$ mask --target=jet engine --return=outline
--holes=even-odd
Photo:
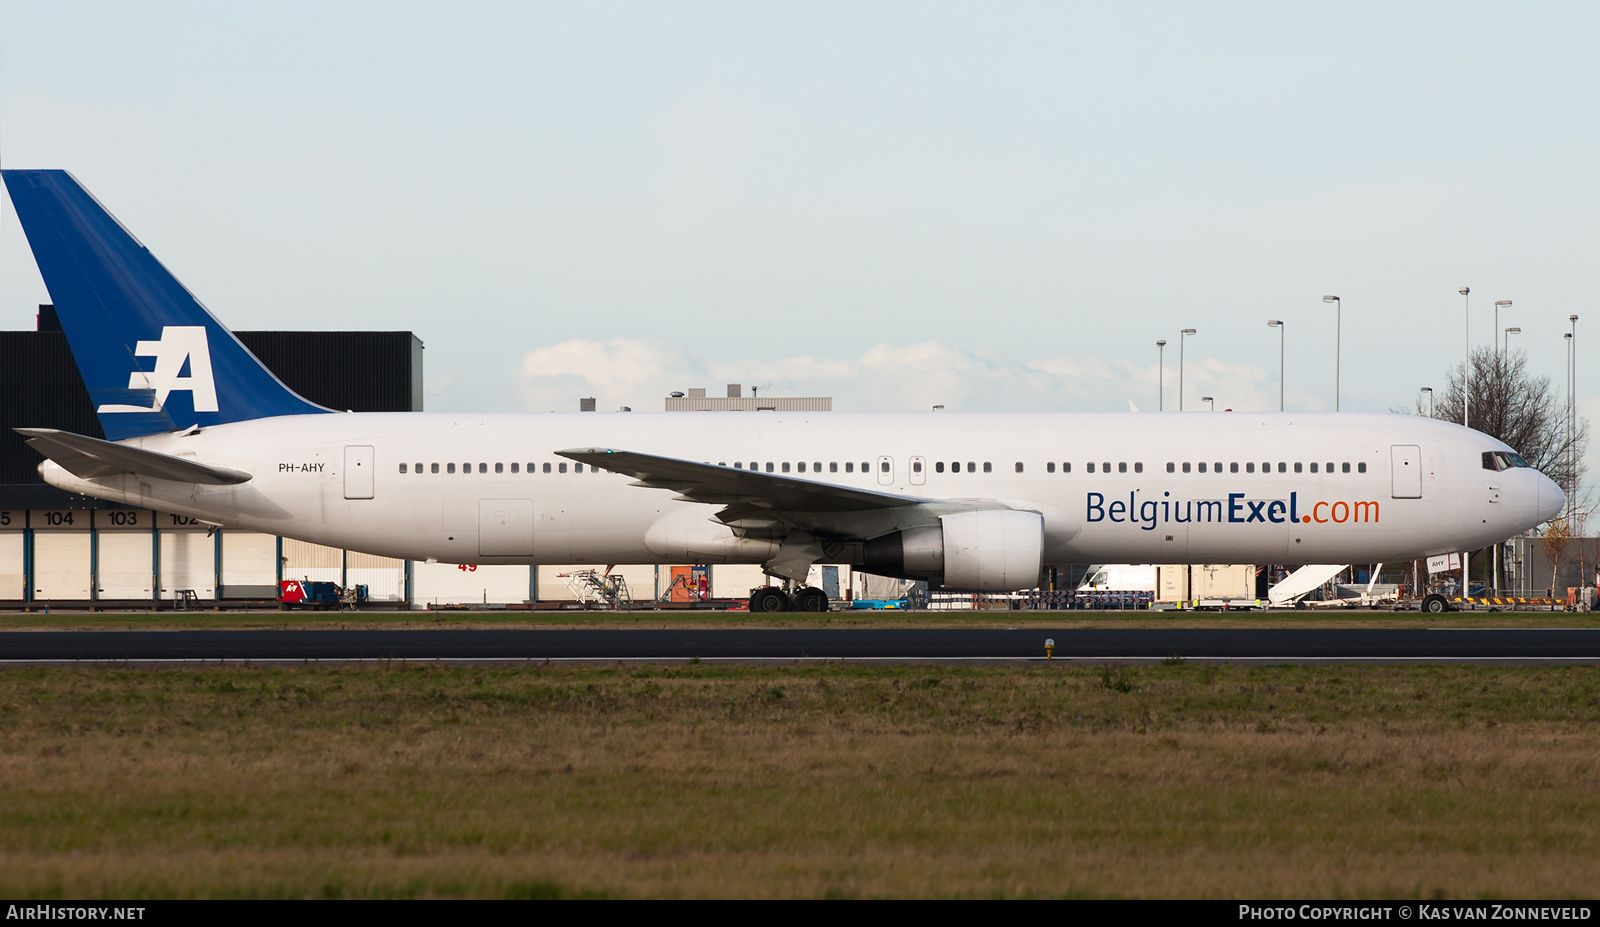
[[[1043,516],[1032,512],[1009,510],[980,510],[941,516],[939,524],[906,529],[864,542],[862,570],[886,575],[926,580],[932,585],[952,590],[1005,592],[1037,587],[1041,575],[1044,538]]]

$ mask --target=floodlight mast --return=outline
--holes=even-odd
[[[1321,298],[1326,303],[1333,303],[1336,307],[1336,394],[1335,412],[1340,411],[1340,353],[1341,349],[1340,340],[1340,317],[1342,313],[1342,304],[1339,296],[1331,295],[1326,295]]]
[[[1267,326],[1278,328],[1280,335],[1280,412],[1285,411],[1284,398],[1284,336],[1285,328],[1284,323],[1280,320],[1268,320]]]
[[[1180,379],[1179,402],[1179,411],[1183,411],[1184,407],[1184,354],[1185,336],[1196,334],[1196,329],[1192,328],[1185,328],[1180,331]]]
[[[1158,411],[1164,411],[1164,347],[1167,342],[1165,339],[1158,339],[1156,345],[1158,348]]]
[[[1463,426],[1469,427],[1470,383],[1470,287],[1462,286],[1458,291],[1464,298],[1464,353],[1463,376]],[[1462,580],[1465,584],[1465,571]],[[1465,585],[1462,592],[1465,594]]]

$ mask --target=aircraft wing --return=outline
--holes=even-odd
[[[249,481],[253,475],[240,471],[208,466],[189,459],[165,454],[54,429],[40,428],[14,428],[25,437],[27,444],[74,475],[86,479],[126,474],[190,483],[230,485]]]
[[[860,489],[788,476],[608,448],[580,448],[555,451],[558,455],[605,470],[632,476],[641,486],[674,490],[689,501],[723,504],[754,503],[763,508],[791,511],[852,512],[916,505],[929,501],[921,498]]]

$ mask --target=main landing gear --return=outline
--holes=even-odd
[[[779,587],[768,586],[754,590],[749,601],[749,611],[753,613],[772,613],[789,611],[819,613],[828,611],[829,605],[828,597],[822,590],[811,587],[803,587],[790,593]]]

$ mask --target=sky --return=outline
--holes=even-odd
[[[1600,240],[1600,4],[1588,3],[892,3],[535,3],[97,3],[0,1],[0,165],[69,169],[232,329],[412,330],[425,342],[426,407],[446,411],[574,410],[585,395],[605,409],[659,410],[668,391],[738,382],[769,395],[832,395],[835,410],[1149,410],[1177,408],[1181,328],[1185,408],[1276,409],[1282,320],[1287,409],[1332,410],[1337,367],[1342,410],[1408,408],[1475,344],[1491,343],[1496,299],[1514,301],[1498,318],[1536,371],[1565,383],[1567,316],[1577,313],[1579,355],[1600,351],[1600,298],[1589,286]],[[49,301],[8,200],[0,208],[0,328],[33,328],[36,304]],[[1600,370],[1579,360],[1579,408],[1600,421]]]

